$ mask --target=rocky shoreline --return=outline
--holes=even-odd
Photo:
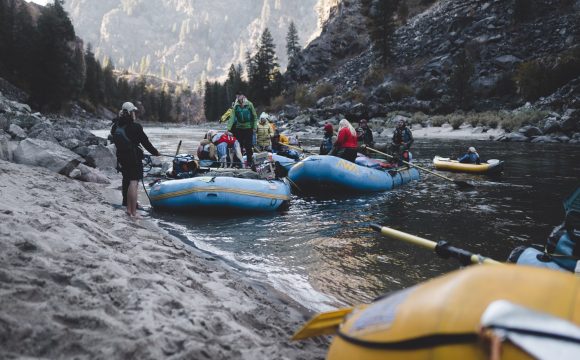
[[[104,139],[94,136],[89,129],[109,126],[110,121],[55,119],[32,113],[26,105],[2,99],[0,109],[0,242],[0,351],[0,358],[49,358],[232,359],[323,359],[328,345],[327,338],[296,343],[288,341],[291,336],[311,315],[307,309],[268,286],[252,281],[219,259],[188,246],[158,227],[143,212],[144,219],[135,221],[128,218],[120,204],[120,178],[115,171],[114,149]]]

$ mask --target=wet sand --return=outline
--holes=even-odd
[[[0,329],[0,358],[40,357],[44,358],[159,359],[318,359],[324,357],[328,344],[325,338],[296,343],[287,340],[310,315],[304,308],[264,285],[251,282],[219,259],[186,246],[147,219],[133,220],[126,216],[123,208],[116,206],[120,201],[120,179],[113,180],[113,186],[79,182],[46,170],[0,161]]]

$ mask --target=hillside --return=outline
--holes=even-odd
[[[580,75],[580,1],[533,0],[518,8],[515,1],[442,0],[437,2],[398,27],[393,37],[393,56],[387,68],[377,68],[368,37],[358,35],[365,32],[365,17],[360,13],[361,0],[344,0],[330,18],[320,37],[307,46],[288,73],[290,82],[309,84],[311,93],[316,93],[316,87],[331,86],[334,94],[317,106],[327,113],[348,112],[354,104],[361,102],[353,116],[379,116],[393,110],[421,111],[427,113],[447,113],[459,109],[482,111],[517,107],[528,101],[540,100],[545,106],[566,107],[579,105],[577,86]],[[469,96],[458,101],[457,74],[463,60],[466,71],[463,95]],[[552,100],[544,99],[553,93]]]
[[[264,28],[269,28],[277,45],[277,52],[282,68],[286,66],[285,38],[290,21],[295,22],[302,45],[320,32],[321,25],[329,15],[329,9],[339,0],[305,0],[300,2],[276,0],[254,0],[241,2],[230,0],[201,2],[190,0],[133,0],[129,1],[113,0],[96,1],[88,0],[71,0],[64,3],[79,35],[87,42],[92,44],[99,57],[109,56],[116,60],[115,66],[139,72],[151,73],[178,80],[187,80],[192,85],[204,77],[213,78],[224,77],[231,63],[244,63],[246,52],[254,49]]]

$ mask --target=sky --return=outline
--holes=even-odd
[[[28,2],[32,2],[42,5],[46,5],[48,3],[53,1],[51,0],[25,0]]]

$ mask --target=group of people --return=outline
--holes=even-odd
[[[319,155],[333,155],[355,163],[358,152],[366,153],[366,150],[375,146],[373,135],[366,119],[359,120],[359,127],[355,130],[348,120],[342,119],[339,123],[338,135],[335,135],[333,125],[329,123],[324,124],[324,135],[319,150]],[[412,156],[410,150],[414,140],[412,132],[407,125],[406,120],[400,120],[395,129],[389,149],[392,155],[393,163],[401,165],[412,160]],[[462,163],[480,164],[480,159],[479,155],[474,147],[469,147],[467,153],[456,160]]]
[[[238,93],[227,118],[227,130],[223,131],[208,130],[196,151],[201,166],[244,167],[242,149],[247,157],[247,166],[255,170],[253,159],[254,147],[259,151],[273,151],[283,156],[299,160],[299,154],[296,150],[300,144],[297,138],[281,134],[267,113],[263,112],[258,119],[254,106],[243,94]],[[122,186],[123,206],[127,206],[127,213],[132,217],[137,217],[137,206],[138,181],[143,179],[143,152],[141,145],[154,156],[160,156],[159,152],[150,142],[141,125],[135,122],[138,109],[132,102],[125,102],[113,124],[111,131],[111,137],[116,146],[117,152],[118,168],[123,175]],[[328,122],[324,126],[324,134],[320,147],[320,154],[337,156],[354,163],[359,150],[364,151],[375,146],[373,135],[366,119],[359,120],[359,126],[356,130],[346,118],[339,121],[338,134],[334,135],[334,126]],[[412,133],[405,121],[400,120],[394,132],[390,148],[393,157],[400,165],[411,160],[410,148],[414,141]],[[479,155],[474,147],[470,147],[467,153],[458,159],[461,163],[480,164]]]

